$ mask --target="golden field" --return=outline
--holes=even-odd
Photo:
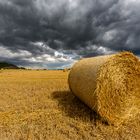
[[[76,97],[70,92],[67,81],[69,72],[44,70],[1,70],[0,73],[0,140],[71,140],[134,140],[140,140],[140,115],[138,114],[135,119],[128,122],[119,127],[110,126],[105,123],[100,121],[100,119],[95,112],[90,109],[84,104]]]

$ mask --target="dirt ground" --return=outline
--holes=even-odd
[[[107,123],[101,122],[97,114],[89,108],[82,102],[70,92],[67,81],[68,76],[68,72],[59,71],[27,70],[1,70],[0,73],[0,140],[140,140],[140,113],[132,120],[126,123],[119,127],[109,126]]]

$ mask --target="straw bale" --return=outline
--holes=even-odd
[[[127,120],[134,117],[139,111],[140,103],[140,63],[137,57],[133,54],[129,52],[123,52],[111,55],[101,56],[90,58],[86,58],[81,60],[74,65],[70,72],[68,82],[69,82],[69,86],[72,92],[86,104],[92,109],[98,113],[102,119],[102,120],[106,121],[110,124],[118,125]]]

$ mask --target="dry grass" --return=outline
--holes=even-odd
[[[58,71],[47,71],[9,70],[3,70],[0,74],[0,136],[0,140],[64,140],[70,140],[68,139],[77,140],[115,140],[130,140],[128,139],[139,140],[140,138],[140,133],[139,135],[140,127],[140,115],[138,114],[136,119],[125,124],[119,128],[111,126],[101,122],[96,113],[92,111],[84,104],[71,93],[68,87],[67,80],[68,76],[68,72]]]

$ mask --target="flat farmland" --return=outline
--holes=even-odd
[[[100,119],[96,113],[89,108],[82,102],[76,97],[75,97],[69,89],[68,82],[68,71],[46,70],[1,70],[0,73],[0,140],[71,140],[69,139],[76,140],[129,140],[127,139],[140,140],[140,133],[139,135],[140,128],[140,116],[138,115],[136,119],[127,123],[120,127],[109,126],[105,123],[100,121]]]

